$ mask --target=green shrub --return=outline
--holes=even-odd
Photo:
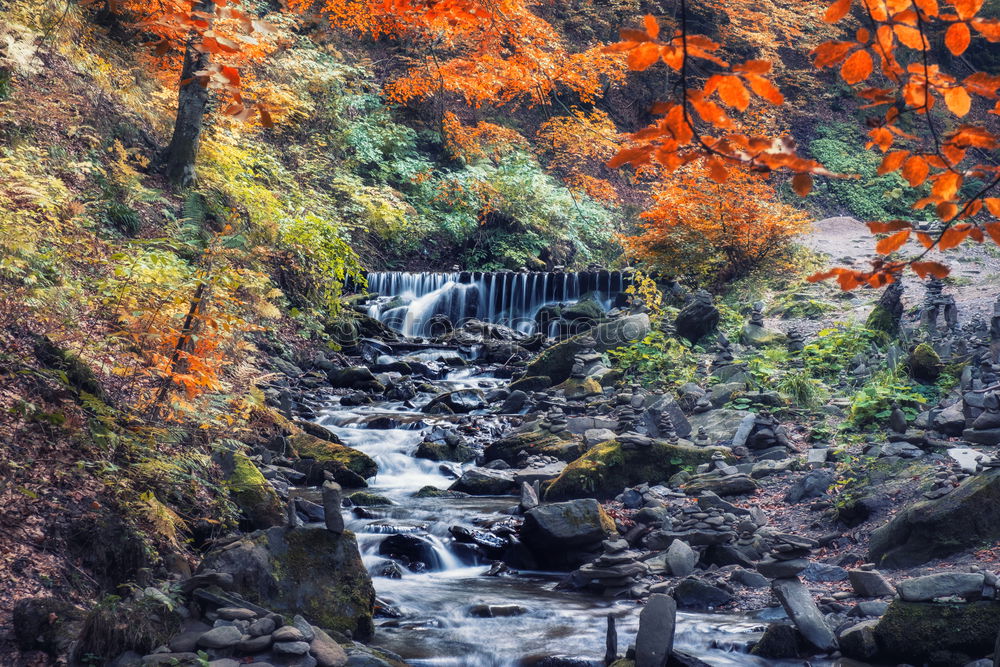
[[[672,338],[659,331],[654,331],[638,342],[609,351],[608,355],[616,367],[622,369],[625,374],[646,384],[663,383],[669,388],[674,388],[693,380],[697,366],[697,357],[688,345],[676,338]]]
[[[111,201],[106,206],[104,212],[104,217],[107,223],[126,236],[132,237],[138,234],[141,228],[142,221],[138,212],[133,208],[127,204],[119,201]]]
[[[877,171],[882,159],[880,153],[865,150],[857,127],[844,123],[819,124],[817,131],[820,137],[809,143],[811,155],[832,171],[843,174],[858,175],[858,179],[829,179],[818,185],[815,191],[820,196],[825,195],[847,210],[850,215],[862,220],[882,220],[899,219],[931,220],[935,217],[932,207],[921,211],[913,210],[911,206],[922,194],[926,188],[911,188],[898,172],[879,176]]]
[[[850,416],[851,422],[856,428],[877,422],[887,420],[890,415],[893,403],[898,403],[909,418],[915,417],[920,411],[919,407],[927,402],[928,396],[920,392],[920,387],[908,384],[900,373],[886,370],[877,373],[862,386],[853,396],[851,400]]]
[[[836,379],[846,370],[848,365],[857,354],[866,352],[885,341],[885,334],[854,324],[837,323],[833,327],[819,331],[816,339],[805,346],[803,353],[803,359],[806,367],[814,377]]]

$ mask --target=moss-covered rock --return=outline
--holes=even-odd
[[[561,474],[549,484],[545,492],[545,500],[550,501],[587,497],[603,499],[613,497],[622,491],[624,487],[636,485],[644,482],[657,483],[666,480],[685,467],[693,467],[711,460],[712,449],[690,447],[658,441],[647,447],[626,448],[617,440],[611,440],[594,446],[582,456],[569,464]]]
[[[740,339],[743,344],[755,347],[763,347],[782,344],[787,340],[787,336],[781,331],[760,326],[748,323],[743,328],[740,335]]]
[[[359,491],[352,494],[348,497],[352,504],[356,506],[368,506],[391,505],[393,504],[391,500],[385,496],[365,491]]]
[[[589,377],[587,378],[570,378],[553,388],[558,391],[562,391],[567,399],[578,399],[602,394],[603,389],[600,383],[594,379]]]
[[[423,487],[411,495],[415,498],[464,498],[469,496],[469,494],[461,492],[441,489],[433,486],[429,485]]]
[[[599,352],[604,352],[643,338],[650,330],[650,322],[647,314],[638,314],[603,323],[586,332],[561,341],[544,351],[530,363],[527,369],[527,376],[547,376],[557,385],[570,377],[574,356],[584,350],[586,341],[592,338],[596,343],[595,349]]]
[[[234,591],[251,602],[289,616],[300,614],[324,630],[350,634],[357,640],[369,639],[374,631],[373,618],[375,592],[368,573],[362,561],[355,536],[349,531],[339,535],[321,528],[297,528],[292,530],[276,527],[249,535],[233,546],[211,552],[205,558],[201,569],[232,574],[234,582]]]
[[[940,375],[943,368],[943,364],[939,356],[930,344],[925,343],[921,343],[914,348],[908,360],[908,366],[910,374],[914,379],[932,382],[936,380]]]
[[[486,447],[484,452],[485,460],[490,461],[500,459],[511,465],[516,465],[519,453],[524,450],[530,455],[541,455],[552,456],[564,461],[572,461],[584,453],[585,449],[581,442],[575,439],[571,439],[572,434],[565,432],[557,435],[541,429],[512,433],[492,443]]]
[[[580,320],[594,322],[598,320],[604,316],[604,310],[601,304],[592,298],[587,298],[581,300],[562,309],[562,318],[566,320],[575,321]]]
[[[343,486],[357,488],[365,485],[364,480],[377,474],[377,465],[369,456],[358,450],[315,437],[303,432],[297,432],[287,438],[294,454],[301,459],[295,463],[295,469],[307,475],[306,483],[310,485],[319,485],[324,479],[323,471],[330,472],[336,481]]]
[[[21,598],[14,604],[12,618],[13,637],[19,648],[25,651],[42,650],[52,657],[65,656],[72,643],[80,636],[85,614],[83,609],[68,602],[51,597]]]
[[[890,568],[910,567],[950,555],[981,544],[994,543],[1000,538],[1000,469],[993,469],[986,473],[970,477],[949,494],[941,498],[919,502],[901,511],[888,524],[872,532],[870,544],[870,558],[880,566]]]
[[[284,512],[281,501],[275,490],[254,464],[245,454],[238,452],[230,453],[232,463],[231,470],[226,479],[226,485],[245,519],[252,529],[282,525],[284,521]]]
[[[1000,623],[1000,603],[991,601],[976,602],[969,604],[944,604],[904,602],[898,599],[893,601],[875,629],[874,634],[880,661],[905,662],[939,665],[943,667],[958,667],[978,658],[982,658],[992,651]]]
[[[463,443],[452,446],[445,442],[433,442],[424,440],[419,444],[414,454],[415,458],[421,458],[433,461],[465,462],[476,457],[477,451],[472,447]]]
[[[542,376],[528,375],[517,380],[509,385],[509,389],[511,392],[519,390],[526,392],[530,392],[541,391],[552,386],[552,379],[547,376]]]
[[[865,328],[880,331],[890,334],[894,334],[898,332],[898,323],[887,309],[881,305],[877,304],[870,313],[866,321]]]

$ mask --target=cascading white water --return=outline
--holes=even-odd
[[[586,295],[593,295],[606,309],[625,289],[628,280],[621,272],[588,271],[565,273],[533,272],[499,272],[495,273],[467,272],[438,273],[376,272],[368,274],[368,290],[379,295],[368,307],[368,314],[407,336],[430,336],[432,320],[435,316],[445,316],[456,326],[472,318],[513,328],[522,333],[533,333],[537,327],[536,319],[542,308],[552,305],[574,303]],[[553,335],[551,326],[545,334]]]

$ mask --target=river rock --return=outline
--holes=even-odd
[[[543,352],[530,363],[526,370],[526,376],[547,376],[553,384],[561,383],[570,377],[574,361],[574,357],[582,352],[589,351],[591,347],[598,352],[604,352],[643,338],[651,330],[648,314],[640,313],[600,324],[588,331],[559,342]]]
[[[367,391],[381,392],[384,388],[382,384],[378,382],[371,370],[364,366],[356,366],[331,371],[327,374],[328,380],[333,387],[355,389]]]
[[[444,406],[446,414],[463,414],[484,408],[487,404],[483,392],[477,389],[462,389],[454,391],[441,393],[433,399],[423,408],[424,412],[431,414],[437,412],[439,407]]]
[[[348,663],[348,657],[344,649],[323,630],[316,626],[312,626],[314,637],[310,645],[310,649],[317,662],[318,667],[342,667]]]
[[[293,466],[295,470],[305,474],[304,485],[319,486],[326,478],[326,473],[330,474],[336,482],[345,487],[355,488],[366,486],[365,479],[372,477],[378,472],[377,464],[367,455],[356,449],[335,443],[301,432],[288,436],[287,441],[297,458]]]
[[[870,560],[883,567],[894,568],[915,566],[937,558],[942,558],[971,547],[1000,540],[1000,468],[994,468],[982,474],[971,476],[947,495],[938,499],[919,502],[901,511],[888,524],[872,532],[870,544]]]
[[[423,537],[408,533],[398,533],[386,537],[379,545],[379,554],[392,557],[405,559],[411,563],[421,563],[429,570],[441,570],[441,560],[432,543]]]
[[[573,501],[545,504],[528,511],[520,533],[522,541],[536,556],[540,562],[561,565],[579,565],[579,552],[596,550],[604,540],[618,535],[614,522],[594,499],[581,499]]]
[[[707,435],[711,445],[721,442],[727,442],[731,441],[748,415],[753,417],[754,413],[748,411],[728,409],[716,409],[692,415],[688,418],[693,433],[697,433],[703,429]]]
[[[876,657],[879,649],[875,637],[875,630],[879,622],[878,620],[865,620],[842,631],[838,637],[838,645],[845,656],[859,660],[870,660]]]
[[[972,659],[984,657],[993,650],[1000,621],[1000,603],[983,601],[966,604],[943,604],[907,602],[898,599],[893,601],[875,629],[875,640],[880,649],[879,662],[897,663],[902,662],[918,665],[926,663],[929,656],[938,655],[951,660],[940,664],[963,665]]]
[[[903,601],[914,602],[930,601],[937,598],[957,596],[970,600],[979,599],[984,583],[984,575],[979,573],[946,572],[907,579],[897,583],[896,588]]]
[[[674,598],[679,608],[689,610],[704,610],[721,606],[732,600],[732,596],[728,592],[699,579],[694,577],[688,577],[679,583],[674,591]]]
[[[467,493],[473,495],[510,495],[517,489],[513,471],[505,470],[496,470],[485,468],[470,468],[464,472],[460,478],[450,486],[448,490]]]
[[[712,451],[658,440],[648,440],[648,446],[630,446],[621,439],[614,439],[595,445],[582,456],[569,464],[546,490],[545,499],[549,501],[583,497],[612,498],[619,494],[623,488],[668,479],[685,466],[694,466],[711,461]]]
[[[689,575],[693,572],[698,559],[698,554],[685,542],[679,539],[675,539],[670,545],[666,552],[666,564],[670,575],[677,577],[685,577]]]
[[[212,629],[204,633],[198,640],[197,645],[202,648],[211,649],[225,649],[236,645],[242,638],[243,634],[239,629],[233,626],[221,626]]]
[[[872,597],[883,597],[893,595],[895,592],[892,586],[879,571],[873,570],[852,569],[848,571],[848,577],[855,592],[861,597],[871,598]]]
[[[779,578],[772,581],[772,590],[790,618],[795,624],[805,639],[817,649],[823,651],[831,651],[837,649],[837,642],[833,633],[825,623],[824,619],[808,590],[797,578]]]
[[[232,575],[234,592],[250,602],[289,616],[302,614],[335,631],[349,632],[358,640],[370,637],[374,629],[373,616],[375,593],[368,573],[362,561],[354,535],[346,530],[341,536],[319,527],[305,527],[287,531],[282,527],[252,533],[235,543],[207,553],[201,568]]]
[[[322,495],[324,514],[324,520],[326,529],[333,533],[340,534],[344,532],[345,525],[341,510],[342,506],[342,489],[338,483],[327,481],[322,485]]]
[[[685,307],[680,310],[674,322],[676,333],[694,343],[715,330],[720,320],[719,310],[715,306],[711,296],[706,290],[699,290]]]
[[[785,495],[785,502],[794,504],[802,501],[821,497],[826,494],[827,489],[832,485],[835,479],[832,473],[825,470],[814,470],[797,480]]]
[[[660,594],[652,594],[640,614],[639,625],[635,647],[635,667],[665,667],[673,651],[673,643],[676,620],[677,604],[671,596]]]

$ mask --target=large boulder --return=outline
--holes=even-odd
[[[932,660],[934,665],[963,665],[992,651],[1000,623],[1000,602],[976,602],[969,604],[942,604],[907,602],[894,600],[874,630],[879,662],[909,662],[913,664],[925,664]]]
[[[897,584],[897,589],[902,600],[910,602],[920,602],[929,601],[939,598],[958,596],[968,600],[980,599],[985,578],[982,573],[960,572],[944,572],[903,580]]]
[[[744,410],[722,409],[716,409],[693,415],[688,418],[692,432],[697,433],[703,428],[709,437],[709,441],[713,444],[732,440],[744,419],[753,413]]]
[[[449,491],[456,491],[474,495],[504,495],[513,494],[518,488],[513,472],[506,470],[495,470],[487,468],[469,468],[449,487]]]
[[[345,388],[381,392],[384,388],[372,373],[370,369],[364,366],[356,366],[340,369],[330,370],[327,375],[328,380],[333,387],[338,388]]]
[[[561,383],[570,377],[575,356],[585,350],[585,342],[591,338],[596,342],[595,349],[599,352],[604,352],[641,339],[650,332],[650,323],[648,315],[642,313],[621,318],[601,324],[586,332],[569,338],[550,347],[533,360],[527,367],[526,376],[548,376],[554,384]]]
[[[574,567],[584,560],[578,557],[580,553],[599,549],[601,542],[618,534],[613,520],[594,499],[581,499],[572,501],[541,505],[527,512],[520,534],[522,541],[535,555],[541,563],[558,567]]]
[[[563,319],[571,321],[580,321],[595,322],[603,317],[605,312],[603,307],[595,298],[585,298],[575,303],[563,308],[561,314]]]
[[[653,439],[647,446],[627,445],[617,439],[597,444],[579,458],[569,464],[557,478],[546,488],[545,499],[551,501],[587,497],[603,499],[614,497],[624,488],[643,483],[661,483],[687,466],[693,467],[711,461],[712,448],[697,448]]]
[[[743,328],[740,334],[740,342],[746,345],[754,347],[762,347],[783,344],[787,341],[787,336],[779,330],[772,329],[750,323],[747,323]]]
[[[358,487],[365,486],[364,480],[377,474],[377,463],[361,451],[301,432],[287,437],[293,452],[300,458],[293,467],[307,476],[305,483],[309,485],[320,485],[324,480],[324,472],[329,472],[340,485],[347,487]]]
[[[678,314],[675,320],[675,327],[678,334],[694,343],[716,330],[720,320],[720,311],[715,307],[711,295],[704,290],[699,290],[692,299]]]
[[[557,435],[539,429],[510,433],[488,445],[484,451],[484,457],[486,461],[502,460],[512,466],[517,465],[520,452],[524,451],[529,455],[540,455],[551,456],[563,461],[571,461],[582,455],[585,450],[579,441],[574,439],[568,439],[572,434],[566,431]]]
[[[220,452],[219,457],[222,461],[222,467],[226,474],[226,485],[236,504],[240,508],[244,521],[250,529],[267,528],[284,524],[285,518],[284,508],[274,488],[264,477],[260,471],[246,455],[240,452]]]
[[[372,637],[375,591],[363,562],[353,533],[334,534],[323,528],[297,528],[292,530],[276,527],[250,534],[236,543],[211,552],[204,559],[200,569],[232,574],[234,591],[249,601],[288,616],[301,614],[325,629],[341,633],[350,632],[355,639],[363,640]]]
[[[936,381],[943,369],[943,364],[940,357],[931,345],[927,343],[921,343],[915,347],[911,353],[907,362],[910,374],[914,379],[932,382]]]
[[[486,402],[483,392],[477,389],[462,389],[441,394],[432,399],[422,410],[427,413],[434,413],[443,408],[445,413],[454,414],[464,414],[486,407]]]
[[[941,498],[919,502],[901,511],[888,524],[872,532],[870,544],[870,559],[881,566],[889,568],[911,567],[982,544],[996,542],[1000,537],[1000,467],[983,474],[970,477],[949,494]]]

